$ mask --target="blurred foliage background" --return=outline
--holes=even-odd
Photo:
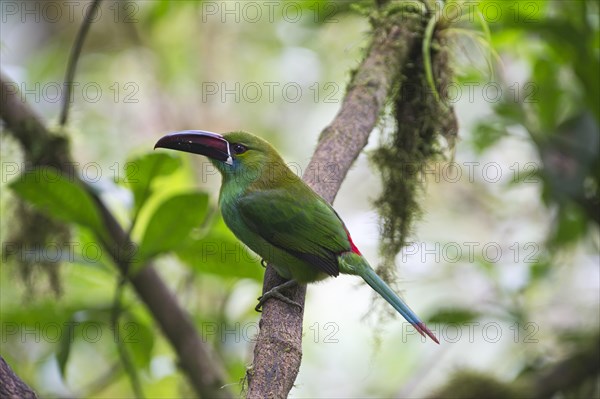
[[[396,259],[404,297],[441,338],[441,347],[423,341],[397,317],[383,322],[372,309],[369,289],[348,276],[309,287],[305,316],[304,358],[292,397],[418,397],[431,395],[458,371],[472,370],[494,381],[509,382],[537,374],[598,338],[600,328],[599,213],[600,148],[599,11],[596,1],[523,1],[437,2],[437,10],[451,23],[441,31],[452,47],[455,82],[448,87],[460,124],[459,138],[452,153],[421,170],[423,214],[413,227],[409,243]],[[101,194],[126,228],[133,225],[135,260],[155,259],[162,275],[196,323],[202,335],[224,359],[235,392],[251,359],[252,339],[259,329],[254,300],[260,293],[263,270],[256,256],[247,252],[225,227],[215,207],[220,179],[204,158],[151,152],[156,139],[168,132],[183,129],[246,130],[271,140],[300,175],[320,133],[339,108],[346,82],[369,42],[369,2],[198,2],[152,0],[136,2],[104,2],[89,32],[77,69],[69,127],[56,130],[69,138],[77,169]],[[43,397],[125,397],[133,395],[132,374],[147,397],[171,397],[191,394],[173,353],[147,311],[126,285],[121,291],[116,270],[98,245],[94,218],[66,180],[43,188],[34,180],[14,182],[25,166],[17,144],[2,131],[1,231],[2,239],[1,301],[2,357]],[[1,68],[17,85],[24,99],[56,127],[64,91],[62,83],[69,54],[88,2],[2,2]],[[366,257],[377,264],[380,222],[372,202],[383,188],[368,158],[391,130],[386,114],[343,186],[334,204]],[[32,238],[45,221],[27,222],[22,211],[32,203],[45,206],[49,216],[74,223],[41,241]],[[579,380],[562,393],[568,397],[599,397],[598,374]],[[127,352],[131,365],[123,365],[121,351]],[[115,323],[115,297],[122,310]],[[30,200],[20,204],[17,194]]]

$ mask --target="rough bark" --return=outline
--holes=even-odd
[[[178,303],[175,296],[164,283],[150,262],[129,279],[138,296],[147,307],[177,353],[179,364],[197,394],[202,397],[213,398],[233,398],[232,393],[225,387],[226,381],[224,367],[219,359],[211,353],[211,348],[201,340],[196,328],[187,314]],[[8,130],[19,143],[24,151],[35,166],[52,166],[77,179],[77,175],[72,173],[73,162],[68,149],[68,140],[49,131],[34,111],[22,100],[16,84],[9,81],[4,75],[0,73],[0,116]],[[131,253],[132,244],[124,230],[94,190],[88,189],[89,193],[95,200],[109,234],[111,241],[103,243],[121,273],[127,276],[130,260],[123,255]],[[85,182],[78,182],[85,186]]]
[[[410,14],[401,12],[381,19],[374,29],[372,42],[363,61],[354,73],[350,82],[340,110],[330,125],[324,129],[303,178],[316,192],[329,202],[333,201],[350,167],[367,143],[370,134],[383,111],[389,94],[399,83],[403,66],[407,61],[415,39],[419,35],[421,18],[410,18]],[[259,332],[255,348],[253,364],[247,373],[248,387],[247,398],[285,398],[293,386],[301,364],[302,325],[303,313],[298,307],[274,300],[264,303]],[[284,282],[272,268],[268,267],[265,276],[263,292]],[[291,300],[301,304],[305,302],[306,286],[300,285],[287,293]]]
[[[0,355],[0,398],[5,399],[37,399],[35,392],[16,375],[14,373],[10,367]]]

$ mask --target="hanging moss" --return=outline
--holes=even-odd
[[[437,33],[432,45],[431,57],[437,92],[443,95],[439,101],[427,81],[420,41],[411,50],[411,62],[405,65],[402,81],[390,100],[393,106],[394,131],[382,140],[380,147],[372,153],[371,160],[380,172],[383,188],[381,195],[375,200],[375,204],[383,221],[381,236],[381,252],[384,259],[377,272],[391,280],[395,256],[404,246],[411,231],[412,223],[422,212],[420,205],[420,194],[424,185],[423,171],[428,163],[440,157],[442,150],[440,136],[445,137],[447,142],[452,146],[458,130],[452,108],[445,104],[444,93],[451,76],[448,61],[448,51],[441,34]]]
[[[19,275],[26,285],[29,296],[40,290],[43,285],[38,279],[41,273],[48,278],[50,289],[57,295],[61,294],[62,288],[59,273],[60,266],[63,261],[61,255],[70,253],[71,249],[69,241],[71,237],[70,231],[65,224],[49,218],[21,200],[17,200],[14,212],[11,219],[19,222],[14,223],[15,227],[3,243],[3,258],[14,265]]]
[[[15,198],[15,204],[10,213],[10,225],[15,226],[8,234],[6,238],[2,243],[2,256],[4,260],[13,264],[20,277],[27,287],[27,297],[44,289],[38,278],[41,274],[47,277],[50,288],[58,297],[62,292],[62,288],[59,271],[64,260],[61,255],[72,253],[71,232],[65,223],[50,218],[20,199]],[[23,130],[24,134],[20,139],[29,146],[24,154],[26,170],[38,166],[51,166],[60,170],[63,165],[74,165],[68,161],[69,141],[64,135],[41,135],[36,139],[34,135],[37,122],[29,120]],[[74,173],[73,169],[68,173]]]

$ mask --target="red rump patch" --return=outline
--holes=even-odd
[[[347,235],[347,237],[351,246],[351,251],[361,256],[362,256],[361,252],[359,250],[353,242],[352,238],[351,238],[350,234],[345,226],[344,227],[345,231]]]

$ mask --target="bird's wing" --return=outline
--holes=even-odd
[[[263,190],[248,194],[242,197],[238,204],[241,215],[248,226],[268,242],[292,255],[313,265],[322,271],[332,276],[339,276],[339,269],[337,256],[341,253],[351,250],[346,230],[343,223],[333,209],[321,198],[304,186],[301,189],[279,189]]]

